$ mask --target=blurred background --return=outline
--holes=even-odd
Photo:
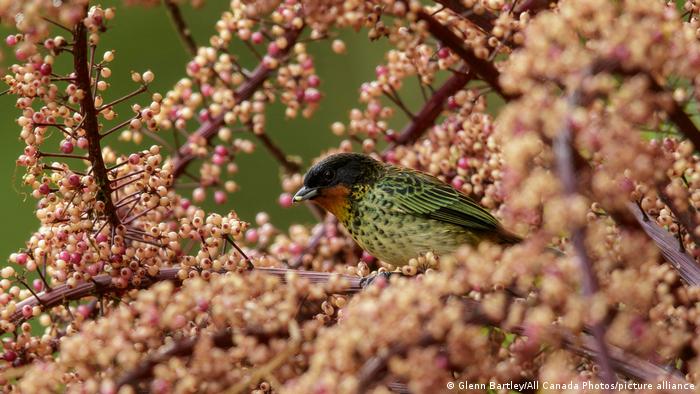
[[[332,39],[308,43],[309,50],[315,57],[317,71],[322,80],[320,88],[324,96],[319,108],[311,119],[286,119],[280,105],[271,106],[267,115],[267,133],[287,154],[301,156],[305,170],[312,159],[329,147],[338,146],[340,139],[330,132],[330,125],[335,121],[347,122],[350,109],[358,105],[358,89],[363,82],[373,79],[375,66],[383,62],[384,54],[388,47],[384,40],[369,42],[365,32],[345,31],[338,37],[347,43],[347,52],[341,56],[331,51]],[[102,6],[115,6],[118,12],[107,33],[103,35],[98,54],[113,48],[116,52],[115,61],[110,64],[112,70],[111,85],[105,96],[106,102],[133,91],[137,87],[130,79],[130,70],[142,72],[150,68],[157,75],[149,91],[165,93],[181,78],[185,76],[184,68],[190,58],[179,39],[163,6],[149,8],[124,6],[123,1],[105,1]],[[38,227],[38,221],[32,212],[37,200],[31,197],[29,188],[22,185],[23,168],[15,167],[15,161],[25,147],[19,139],[19,128],[15,122],[19,112],[14,106],[15,96],[0,96],[0,129],[4,135],[0,148],[0,202],[3,206],[0,230],[0,261],[6,261],[9,254],[23,247],[25,241]],[[243,220],[252,221],[257,212],[266,210],[279,227],[285,228],[292,222],[311,223],[314,219],[302,205],[284,209],[277,202],[281,192],[279,167],[262,146],[258,146],[254,154],[236,156],[240,171],[232,178],[240,185],[240,190],[229,196],[228,202],[222,206],[213,204],[210,192],[204,209],[224,213],[234,209]],[[199,46],[206,44],[214,31],[214,24],[228,7],[228,1],[208,1],[204,7],[193,9],[187,5],[181,6],[184,16]],[[230,50],[242,60],[242,64],[251,69],[258,63],[250,51],[238,42]],[[5,58],[0,66],[7,67],[14,62],[11,49],[6,46],[4,38],[14,30],[3,25],[0,30]],[[119,153],[129,153],[136,150],[133,144],[119,142],[116,136],[106,141]],[[417,108],[419,101],[416,95],[404,96],[404,100],[413,108]],[[120,121],[129,116],[129,109],[123,106],[118,112]],[[145,94],[130,102],[149,103],[149,96]],[[64,74],[68,69],[60,64],[53,71]],[[191,197],[191,188],[181,191],[185,197]],[[154,143],[145,136],[143,145],[148,146]],[[249,133],[236,136],[256,140]],[[58,151],[58,144],[49,143],[51,150]],[[403,118],[397,116],[397,121],[404,122]],[[65,34],[56,30],[55,34]]]

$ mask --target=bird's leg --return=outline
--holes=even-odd
[[[383,287],[389,284],[390,277],[393,275],[401,275],[401,272],[396,272],[382,271],[373,275],[369,275],[360,279],[360,286],[364,289],[373,284]]]

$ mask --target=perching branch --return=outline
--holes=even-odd
[[[37,293],[37,297],[29,297],[16,304],[16,310],[7,320],[12,323],[17,324],[25,320],[22,314],[22,308],[27,305],[32,307],[40,305],[50,308],[60,305],[67,301],[74,301],[82,298],[100,293],[117,293],[125,290],[113,284],[111,275],[103,274],[92,278],[90,282],[83,282],[71,288],[65,284],[53,287],[51,291]],[[279,277],[284,281],[288,275],[294,275],[308,280],[312,283],[327,283],[337,285],[333,292],[338,293],[351,294],[359,292],[362,288],[360,284],[360,277],[333,273],[295,270],[283,268],[258,267],[253,270]],[[181,282],[178,277],[179,266],[162,268],[155,277],[145,277],[136,288],[146,288],[156,282],[167,281]]]

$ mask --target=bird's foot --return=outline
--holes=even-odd
[[[360,285],[363,289],[373,284],[382,287],[382,288],[389,284],[389,280],[392,275],[400,275],[400,272],[393,272],[383,271],[376,274],[367,276],[360,279]]]

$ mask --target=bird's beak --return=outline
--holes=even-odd
[[[312,199],[318,196],[320,193],[318,188],[311,188],[304,186],[294,195],[293,200],[295,202],[299,202]]]

